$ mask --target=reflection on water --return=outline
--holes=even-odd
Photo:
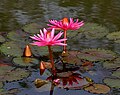
[[[105,25],[109,27],[111,31],[119,30],[120,22],[120,0],[88,0],[90,1],[82,0],[74,0],[74,3],[73,0],[1,0],[0,3],[0,31],[8,31],[13,29],[17,29],[23,25],[27,23],[34,22],[42,22],[42,21],[46,22],[50,19],[60,19],[66,16],[69,17],[79,18],[81,20],[99,23]]]

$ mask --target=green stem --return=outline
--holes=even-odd
[[[68,38],[67,37],[67,32],[68,31],[64,30],[64,39]],[[65,46],[64,45],[63,50],[66,52],[67,51],[67,47]],[[64,43],[65,44],[68,42],[65,40]]]
[[[56,75],[56,71],[53,58],[51,47],[52,46],[48,46],[49,54],[52,66],[52,72],[54,76]]]

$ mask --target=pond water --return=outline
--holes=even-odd
[[[120,50],[120,31],[119,33],[120,27],[120,0],[88,0],[90,1],[84,0],[70,0],[1,0],[0,3],[0,64],[0,95],[74,95],[72,94],[81,95],[120,95]],[[77,18],[84,21],[85,25],[76,31],[68,31],[67,36],[68,34],[68,56],[61,56],[62,48],[57,47],[53,47],[54,55],[55,59],[54,59],[56,66],[57,70],[57,74],[58,74],[56,79],[60,80],[59,84],[54,83],[54,86],[51,82],[45,81],[47,79],[50,81],[58,81],[51,78],[50,68],[47,68],[42,76],[40,74],[39,65],[40,61],[49,61],[47,47],[35,47],[30,45],[33,54],[31,58],[21,57],[23,55],[24,49],[27,44],[31,42],[29,36],[34,34],[38,32],[40,28],[44,28],[50,19],[54,19],[59,20],[65,17],[71,18]],[[37,89],[34,82],[37,78],[44,80],[43,84]],[[114,32],[118,32],[115,34],[111,34]],[[105,88],[105,90],[101,88]]]
[[[86,22],[93,22],[105,25],[112,31],[119,30],[120,28],[120,0],[88,0],[90,1],[82,0],[74,0],[74,2],[71,0],[34,0],[36,1],[30,0],[1,0],[0,3],[0,30],[1,32],[6,31],[10,31],[15,29],[19,29],[22,26],[28,23],[33,22],[48,22],[49,19],[60,19],[64,17],[68,17],[79,18],[80,20],[84,20]]]

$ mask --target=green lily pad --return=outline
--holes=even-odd
[[[9,41],[11,42],[7,42],[3,44],[0,48],[0,51],[4,53],[5,55],[16,56],[22,56],[23,54],[23,50],[21,48],[23,45],[20,46],[17,42]]]
[[[120,88],[120,79],[118,79],[106,78],[105,80],[104,78],[104,83],[105,83],[109,86],[111,87]]]
[[[24,42],[28,40],[29,36],[28,34],[22,31],[12,31],[8,33],[7,37],[12,40],[15,41],[20,41]]]
[[[79,58],[82,59],[88,60],[91,61],[101,61],[110,60],[114,59],[116,54],[113,52],[109,50],[99,49],[85,49],[81,51],[78,55]]]
[[[111,40],[115,40],[120,39],[120,31],[118,32],[113,32],[107,35],[107,38]]]
[[[0,81],[0,90],[3,86],[3,82]]]
[[[5,42],[5,38],[1,35],[0,36],[0,40],[1,44],[3,42]]]
[[[107,35],[109,31],[108,30],[107,28],[101,25],[99,25],[95,23],[85,23],[84,26],[81,27],[78,31],[83,33],[86,38],[89,39],[98,39],[102,38]]]
[[[14,64],[21,66],[26,66],[24,67],[29,66],[33,66],[39,63],[39,61],[38,60],[34,58],[24,57],[17,57],[19,58],[14,58],[13,60]]]
[[[38,33],[39,33],[39,31],[41,27],[39,24],[35,23],[31,23],[29,24],[28,24],[24,26],[23,27],[22,29],[26,32],[31,33],[35,33],[33,34]]]
[[[48,49],[48,47],[47,46],[43,47],[41,47],[30,45],[32,52],[35,56],[44,56],[49,54]]]
[[[14,67],[9,66],[5,65],[7,66],[1,66],[0,69],[0,80],[3,81],[8,81],[8,82],[20,80],[29,76],[30,74],[31,73],[27,71],[20,68],[15,69]]]
[[[103,63],[103,67],[107,69],[114,69],[120,67],[120,56],[119,58],[115,58],[117,59],[111,61],[107,61]]]
[[[113,76],[120,78],[120,69],[119,69],[115,71],[114,71],[112,75]]]

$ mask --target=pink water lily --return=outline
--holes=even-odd
[[[34,43],[30,43],[33,45],[42,46],[48,46],[59,45],[63,46],[68,44],[61,43],[66,40],[68,39],[60,39],[61,35],[62,37],[63,32],[59,32],[56,36],[54,35],[55,31],[54,27],[51,32],[46,30],[44,27],[43,32],[41,31],[43,30],[40,30],[40,34],[34,35],[35,36],[31,36],[29,37],[36,41],[32,42]]]
[[[66,18],[62,18],[64,19],[58,21],[56,20],[49,20],[50,24],[46,24],[51,27],[50,28],[50,29],[55,28],[56,29],[69,30],[76,30],[80,28],[80,27],[84,25],[83,21],[79,22],[79,21],[77,18],[75,22],[72,17],[71,19],[70,17],[70,20],[67,19],[69,18],[64,17]]]
[[[62,37],[63,32],[59,32],[56,36],[55,34],[54,36],[55,30],[53,27],[52,31],[47,31],[44,27],[43,31],[41,30],[40,29],[40,34],[34,35],[35,36],[31,36],[29,37],[36,41],[32,42],[34,43],[30,43],[33,45],[42,46],[48,46],[48,49],[51,62],[52,66],[52,71],[53,75],[56,75],[56,72],[54,62],[52,53],[51,46],[56,45],[64,46],[68,45],[61,42],[68,40],[66,39],[60,39],[61,35]],[[41,66],[42,62],[41,61],[40,66],[40,71],[44,71],[42,70],[41,70],[43,66],[42,64]],[[41,74],[44,72],[40,72]]]
[[[54,28],[60,30],[62,30],[60,29],[64,30],[64,39],[68,38],[67,37],[67,30],[76,30],[80,28],[80,27],[84,25],[84,22],[83,21],[79,22],[79,21],[77,18],[75,22],[72,17],[71,19],[70,17],[69,21],[68,18],[64,17],[66,18],[62,18],[64,19],[58,21],[56,20],[49,20],[50,24],[46,24],[51,27],[47,29],[51,29]],[[66,53],[67,50],[66,45],[65,47],[64,45],[63,49]],[[66,40],[65,39],[64,44],[66,44]]]

